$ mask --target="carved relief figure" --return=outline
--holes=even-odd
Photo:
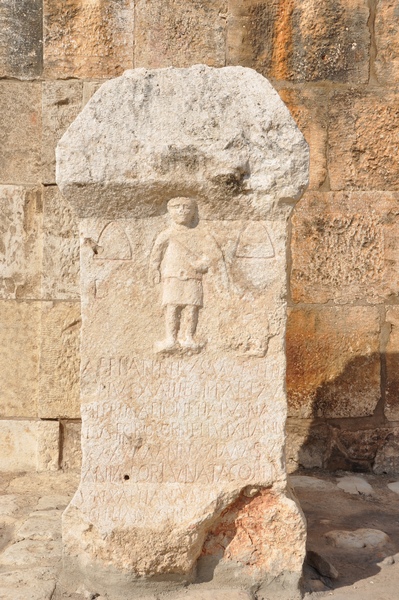
[[[197,203],[193,198],[177,197],[169,201],[167,208],[171,221],[171,226],[159,234],[152,250],[150,260],[150,281],[154,285],[162,282],[162,303],[165,313],[165,322],[166,334],[165,339],[156,343],[154,348],[156,352],[165,353],[170,353],[181,350],[189,352],[200,352],[201,346],[194,339],[197,327],[199,312],[203,304],[203,293],[202,278],[211,266],[211,260],[201,249],[201,236],[197,230],[198,219],[197,214]]]

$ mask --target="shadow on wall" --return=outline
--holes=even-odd
[[[287,422],[287,464],[288,472],[293,473],[299,468],[321,468],[333,471],[340,470],[394,474],[399,472],[399,353],[373,353],[362,356],[358,356],[348,362],[337,376],[314,387],[306,387],[294,373],[290,374],[290,359],[288,359],[288,368],[287,379],[289,414],[299,416],[289,416]],[[386,376],[387,370],[390,375],[388,382]],[[357,414],[361,416],[347,416]]]

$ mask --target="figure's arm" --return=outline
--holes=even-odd
[[[161,274],[160,269],[163,257],[168,244],[168,237],[167,232],[162,232],[157,238],[152,249],[150,257],[149,270],[149,280],[150,284],[155,285],[160,283],[161,279]]]

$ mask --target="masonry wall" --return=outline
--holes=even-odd
[[[287,334],[289,414],[288,466],[292,472],[299,466],[399,472],[399,151],[399,0],[19,0],[0,4],[0,335],[0,469],[34,469],[79,468],[79,399],[78,388],[80,311],[78,277],[78,233],[74,216],[55,185],[55,145],[101,82],[134,67],[188,66],[200,62],[213,66],[242,65],[254,68],[272,81],[302,130],[312,149],[310,187],[293,214],[290,272],[289,321]]]

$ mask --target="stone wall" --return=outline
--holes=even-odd
[[[79,405],[78,382],[80,309],[78,289],[78,243],[75,217],[55,186],[55,144],[102,81],[135,67],[187,66],[202,62],[212,66],[243,65],[256,69],[270,79],[290,109],[311,147],[311,176],[309,190],[298,204],[292,219],[287,378],[290,404],[288,461],[291,471],[299,466],[384,471],[399,471],[399,275],[397,253],[399,226],[398,90],[399,74],[399,1],[355,0],[135,0],[21,0],[0,6],[0,230],[0,327],[2,335],[0,381],[0,469],[79,468]]]

